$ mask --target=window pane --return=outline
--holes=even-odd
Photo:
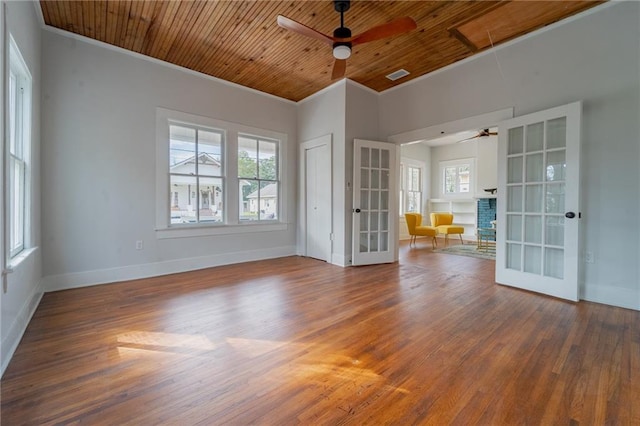
[[[277,165],[277,144],[276,142],[260,140],[259,143],[259,178],[266,180],[277,180],[278,176]]]
[[[196,129],[174,125],[170,125],[170,146],[169,144],[170,154],[169,159],[170,173],[191,174],[195,174],[196,136]]]
[[[222,133],[199,130],[198,133],[198,175],[215,176],[222,176]]]
[[[278,184],[271,182],[261,182],[257,180],[242,180],[240,183],[240,191],[241,195],[240,206],[240,221],[269,220],[276,220],[278,213]]]
[[[24,245],[24,212],[25,172],[25,163],[12,156],[10,158],[10,209],[10,253],[14,254],[22,249]]]
[[[444,170],[444,180],[445,184],[444,191],[446,193],[456,193],[456,179],[457,181],[456,168],[454,167],[446,167]]]
[[[171,175],[170,180],[171,220],[171,224],[197,223],[196,209],[197,201],[197,178],[194,176],[181,176]]]
[[[9,101],[9,129],[10,153],[16,155],[16,126],[17,92],[17,77],[12,71],[10,74]]]
[[[470,169],[468,165],[464,166],[458,167],[458,173],[459,185],[458,192],[466,193],[470,191]]]
[[[199,216],[200,222],[214,222],[218,223],[223,222],[223,186],[221,178],[199,177],[199,201],[200,207]]]
[[[242,136],[238,136],[238,177],[243,178],[254,179],[258,179],[258,141],[254,138],[250,138]]]

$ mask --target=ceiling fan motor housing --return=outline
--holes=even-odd
[[[351,53],[351,49],[352,45],[351,42],[345,42],[337,41],[333,43],[333,54],[336,59],[346,59],[350,57]],[[351,29],[344,27],[339,27],[334,30],[334,38],[339,39],[347,39],[351,37]]]

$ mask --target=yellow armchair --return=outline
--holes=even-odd
[[[458,234],[460,238],[461,244],[464,244],[462,237],[464,230],[464,226],[453,225],[453,221],[454,215],[450,213],[435,212],[430,214],[431,224],[432,227],[436,228],[438,234],[445,234],[445,246],[449,245],[448,244],[448,236],[452,234]]]
[[[431,237],[432,241],[432,247],[435,248],[437,247],[436,235],[437,235],[437,229],[431,226],[422,226],[422,215],[418,213],[405,213],[405,216],[408,229],[411,236],[410,245],[415,243],[417,236],[426,236]]]

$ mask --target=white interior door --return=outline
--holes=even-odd
[[[496,282],[575,301],[578,301],[579,233],[579,177],[581,104],[579,102],[507,120],[499,126],[498,163],[498,193]]]
[[[331,240],[332,218],[332,188],[331,165],[331,136],[327,135],[302,144],[302,163],[304,174],[304,221],[305,227],[304,238],[305,256],[331,262],[332,244]]]
[[[353,228],[353,242],[352,265],[360,265],[392,262],[396,260],[397,206],[397,171],[396,156],[397,146],[389,143],[361,140],[355,139],[354,144]]]

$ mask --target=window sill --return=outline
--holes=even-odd
[[[33,253],[37,250],[37,246],[32,248],[28,248],[23,250],[18,254],[9,260],[7,264],[7,269],[14,269],[16,268],[23,262]]]
[[[220,235],[241,234],[261,232],[283,231],[288,229],[288,223],[277,222],[279,223],[252,223],[233,225],[203,226],[174,227],[170,228],[156,229],[156,238],[161,239],[201,237]]]

